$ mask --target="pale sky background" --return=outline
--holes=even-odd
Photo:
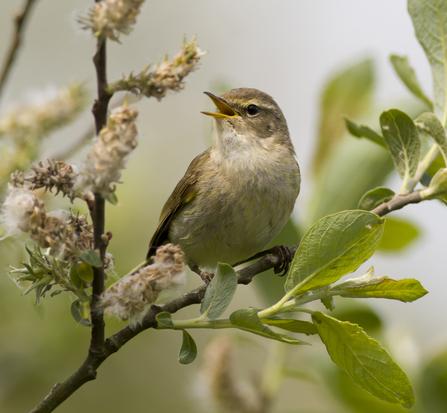
[[[139,105],[140,154],[130,161],[125,176],[148,183],[147,190],[150,203],[147,208],[154,211],[148,229],[148,239],[156,224],[156,217],[164,201],[193,158],[206,148],[212,122],[200,114],[200,110],[211,110],[212,104],[202,91],[215,91],[215,85],[223,81],[231,87],[255,87],[272,95],[281,107],[287,119],[303,174],[302,191],[294,215],[300,221],[300,211],[305,210],[311,186],[309,167],[314,149],[320,94],[324,84],[335,71],[366,57],[373,57],[377,71],[377,107],[387,111],[397,101],[411,97],[395,74],[387,58],[392,53],[408,56],[425,90],[431,96],[431,72],[423,52],[415,37],[405,0],[380,0],[372,1],[348,0],[293,0],[271,1],[249,0],[238,1],[195,0],[189,1],[165,0],[146,3],[133,33],[122,37],[122,45],[109,43],[109,81],[133,70],[137,72],[151,62],[156,62],[167,50],[171,57],[177,52],[183,38],[197,35],[199,47],[209,52],[202,60],[200,68],[188,78],[185,90],[162,101],[146,100]],[[447,208],[436,201],[409,207],[395,215],[411,219],[423,229],[423,236],[402,254],[390,256],[377,254],[368,262],[375,266],[377,276],[386,275],[396,279],[411,277],[418,278],[431,294],[412,304],[375,300],[374,305],[386,318],[397,336],[413,335],[422,347],[432,349],[447,343],[447,301],[445,297],[446,283]],[[1,113],[13,106],[73,79],[86,80],[94,91],[94,72],[91,60],[96,45],[91,36],[79,30],[75,16],[85,11],[92,1],[56,0],[38,0],[27,29],[25,43],[0,106]],[[0,57],[4,55],[12,29],[10,17],[19,0],[2,0],[0,18]],[[91,118],[88,112],[70,133],[75,136],[83,131]],[[133,161],[143,169],[132,173]],[[56,135],[59,140],[71,138],[65,133]],[[145,244],[138,247],[140,256],[145,254]],[[57,141],[52,140],[47,149],[50,153]],[[400,187],[398,181],[392,181],[395,191]]]

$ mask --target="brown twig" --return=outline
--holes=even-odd
[[[16,14],[14,18],[15,28],[13,36],[0,73],[0,96],[2,92],[7,79],[15,60],[17,52],[23,42],[23,31],[32,6],[35,0],[27,0],[22,10]]]
[[[107,90],[106,41],[105,37],[104,39],[98,39],[98,44],[97,51],[93,59],[96,70],[97,80],[98,99],[94,103],[92,110],[95,120],[95,128],[97,135],[107,123],[108,104],[112,96]],[[94,267],[94,277],[92,285],[92,295],[91,310],[92,328],[91,341],[89,351],[90,355],[101,355],[104,351],[104,341],[105,337],[104,332],[105,326],[103,314],[103,310],[98,306],[99,299],[104,290],[104,265],[100,267]],[[95,250],[99,251],[102,264],[104,262],[106,246],[102,239],[105,227],[105,201],[103,197],[100,193],[95,193],[94,205],[91,214],[93,226]]]
[[[419,191],[415,191],[407,195],[403,194],[398,194],[393,197],[389,202],[383,203],[371,211],[372,212],[380,216],[384,216],[391,212],[401,209],[405,206],[411,204],[418,203],[422,201]]]

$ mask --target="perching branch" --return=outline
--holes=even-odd
[[[21,45],[23,40],[23,31],[32,6],[35,0],[26,0],[25,6],[23,7],[22,11],[18,12],[14,17],[15,29],[13,36],[0,73],[0,96],[2,92],[7,79],[15,60],[17,52]]]

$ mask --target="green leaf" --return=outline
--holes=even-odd
[[[79,275],[78,268],[78,264],[73,264],[70,269],[70,278],[73,285],[77,288],[82,288],[84,285],[82,280]]]
[[[420,234],[419,230],[411,222],[400,219],[388,218],[387,217],[383,236],[379,244],[378,249],[382,251],[389,251],[391,252],[403,249],[413,242]]]
[[[278,334],[272,331],[272,330],[262,323],[258,315],[259,309],[253,308],[245,309],[238,310],[234,312],[230,315],[230,322],[234,325],[243,330],[259,335],[263,337],[280,341],[286,343],[299,345],[308,344],[302,341],[296,339],[290,336],[283,334]]]
[[[156,315],[156,321],[160,324],[170,327],[173,327],[174,325],[171,314],[167,312],[162,312]]]
[[[445,130],[438,118],[432,113],[426,112],[421,115],[415,120],[415,124],[420,127],[431,136],[434,141],[438,146],[444,158],[445,162],[447,162],[447,139]]]
[[[390,60],[396,72],[399,77],[407,87],[410,92],[416,97],[424,102],[433,111],[433,102],[427,96],[424,92],[415,74],[414,70],[411,66],[407,57],[405,56],[391,55]]]
[[[370,103],[374,82],[374,68],[372,59],[366,59],[350,67],[334,76],[328,83],[322,93],[322,97],[317,145],[313,162],[312,168],[315,175],[321,174],[324,165],[334,150],[341,141],[345,133],[344,123],[341,117],[343,114],[355,118],[361,115]]]
[[[78,267],[78,274],[81,279],[88,283],[90,283],[93,281],[94,275],[93,269],[91,265],[86,262],[82,262]]]
[[[314,324],[306,321],[291,319],[285,319],[276,317],[274,318],[264,318],[259,320],[264,324],[280,328],[288,331],[310,335],[317,334],[317,330]]]
[[[77,299],[71,303],[71,314],[77,323],[83,326],[88,327],[92,327],[92,325],[90,321],[87,317],[88,317],[88,303],[82,303]]]
[[[235,271],[230,265],[219,263],[217,269],[213,278],[207,289],[201,305],[200,314],[205,315],[211,319],[216,319],[224,312],[230,303],[235,293],[237,286],[237,276]]]
[[[344,275],[354,271],[364,262],[371,257],[377,247],[383,232],[384,219],[372,213],[364,211],[345,211],[322,218],[314,224],[304,236],[301,242],[291,266],[285,285],[286,291],[290,291],[299,286],[295,294],[324,287],[338,280]]]
[[[179,352],[178,361],[182,364],[186,365],[192,363],[196,359],[197,353],[197,348],[196,344],[191,335],[184,330],[183,330],[183,340],[182,345]]]
[[[359,298],[382,298],[398,300],[404,302],[412,302],[422,297],[428,293],[423,287],[417,279],[410,279],[394,280],[386,277],[375,278],[363,285],[356,286],[352,285],[335,286],[331,291],[340,291],[340,296],[344,297]]]
[[[393,161],[400,176],[404,180],[413,177],[417,169],[420,157],[421,148],[421,144],[417,128],[411,118],[406,114],[396,109],[392,109],[382,113],[380,117],[380,121],[383,135],[386,143],[390,151]]]
[[[332,297],[326,297],[328,298],[323,298],[320,300],[327,310],[328,309],[329,311],[333,311],[335,308],[336,307],[334,298]]]
[[[98,254],[93,250],[89,249],[81,253],[80,257],[83,261],[89,264],[94,267],[101,267],[102,263],[100,258]]]
[[[378,187],[366,193],[360,200],[358,205],[358,209],[369,211],[373,210],[375,208],[383,203],[391,200],[395,196],[395,192],[388,188],[384,187]]]
[[[350,134],[356,137],[360,138],[364,137],[377,144],[385,148],[387,148],[384,138],[379,134],[369,127],[365,125],[358,125],[351,120],[347,116],[343,116],[347,128]]]
[[[110,204],[115,205],[115,206],[119,204],[119,201],[115,193],[116,192],[109,192],[104,195],[105,200],[107,200]]]
[[[380,399],[393,403],[398,403],[409,409],[414,403],[414,392],[406,375],[392,359],[387,351],[375,340],[371,338],[357,325],[347,322],[343,322],[319,312],[315,312],[312,316],[313,321],[317,328],[319,336],[325,345],[330,356],[334,363],[347,372],[356,384]]]
[[[421,44],[427,56],[431,67],[433,78],[434,100],[434,113],[440,119],[443,126],[446,127],[447,115],[447,107],[446,103],[447,99],[447,57],[446,53],[447,47],[446,39],[447,27],[447,22],[445,18],[447,14],[447,2],[440,0],[408,0],[408,10],[413,22],[417,39]]]

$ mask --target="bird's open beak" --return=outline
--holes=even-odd
[[[211,116],[215,118],[224,118],[238,116],[240,115],[233,109],[222,99],[216,96],[209,92],[204,92],[205,94],[209,96],[216,106],[218,110],[218,112],[206,112],[204,111],[200,113]]]

